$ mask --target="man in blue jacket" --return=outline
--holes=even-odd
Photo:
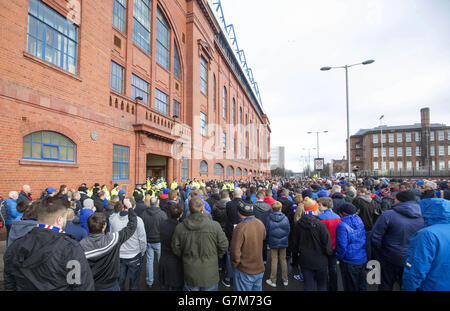
[[[450,291],[450,285],[450,200],[435,198],[430,198],[419,201],[426,228],[419,231],[411,238],[408,250],[408,255],[403,273],[402,290],[407,291],[414,291],[418,290],[427,291]]]
[[[23,214],[23,213],[18,212],[17,207],[17,200],[19,195],[16,191],[12,191],[9,193],[9,197],[5,199],[5,201],[8,211],[8,217],[6,222],[7,236],[6,241],[8,241],[10,232],[11,231],[11,227],[14,221],[19,220],[20,220]]]
[[[396,196],[395,204],[392,209],[387,211],[380,215],[375,224],[372,231],[372,246],[375,250],[381,265],[381,283],[377,290],[384,291],[392,291],[394,283],[397,282],[401,285],[402,275],[407,254],[410,239],[413,234],[424,227],[424,221],[421,213],[419,204],[416,200],[415,194],[411,190],[399,192]]]
[[[366,237],[364,224],[361,219],[356,213],[356,207],[352,204],[346,201],[340,208],[338,212],[342,219],[336,229],[336,256],[340,263],[341,274],[345,291],[366,291],[366,284],[365,263],[367,262],[366,249]]]

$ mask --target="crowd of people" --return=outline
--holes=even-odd
[[[138,184],[130,196],[117,184],[109,191],[106,185],[95,184],[90,190],[84,183],[76,190],[61,184],[59,191],[52,187],[46,188],[39,199],[33,199],[30,186],[24,185],[20,192],[11,191],[1,204],[2,225],[7,230],[7,248],[4,257],[4,286],[6,290],[141,290],[141,270],[145,268],[145,282],[148,288],[154,287],[156,270],[161,291],[217,291],[220,283],[237,291],[261,291],[265,272],[271,272],[265,281],[270,287],[288,286],[289,282],[303,282],[304,291],[338,291],[338,269],[340,270],[344,291],[366,291],[368,262],[376,259],[380,264],[381,281],[377,290],[393,290],[396,283],[403,290],[450,290],[450,193],[447,180],[389,180],[385,178],[370,178],[351,180],[328,178],[285,178],[255,179],[250,181],[188,180],[179,185],[176,179],[169,184],[163,179],[148,179],[145,184]],[[293,280],[289,280],[288,265],[294,268]],[[277,280],[279,264],[281,268],[281,280]]]

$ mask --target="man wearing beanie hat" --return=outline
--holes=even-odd
[[[238,203],[238,214],[240,221],[236,226],[232,233],[230,252],[231,263],[234,268],[234,289],[237,291],[262,291],[262,281],[265,269],[261,250],[263,245],[263,241],[266,237],[266,232],[264,224],[254,216],[253,205],[243,201]]]
[[[338,225],[336,229],[336,256],[340,263],[341,274],[345,291],[366,291],[366,284],[365,263],[367,262],[366,249],[366,237],[364,225],[360,217],[356,213],[357,209],[353,204],[346,202],[339,208],[339,214],[342,220]]]
[[[307,196],[303,202],[305,213],[296,224],[294,228],[293,245],[293,250],[297,254],[299,262],[304,278],[304,291],[312,291],[314,288],[314,281],[317,281],[317,290],[322,291],[327,291],[328,269],[328,258],[332,253],[332,244],[330,235],[325,224],[319,220],[317,216],[318,212],[318,203]]]
[[[414,234],[425,226],[419,204],[416,200],[416,196],[411,190],[398,192],[396,196],[395,205],[389,210],[381,214],[377,220],[373,228],[371,240],[373,249],[378,255],[376,259],[380,261],[381,267],[381,283],[378,288],[381,292],[382,290],[391,291],[395,282],[399,282],[400,287],[410,239]]]

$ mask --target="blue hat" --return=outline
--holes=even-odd
[[[346,182],[345,180],[341,180],[343,181],[339,181],[341,182],[339,183],[343,185],[347,183]]]
[[[126,193],[122,188],[119,192],[119,194],[125,194]]]
[[[170,191],[170,189],[168,188],[164,188],[163,190],[163,194],[168,194]]]
[[[424,181],[422,180],[418,180],[417,183],[418,186],[423,186],[424,185]]]
[[[330,197],[330,192],[326,190],[321,190],[318,192],[318,196],[319,198],[324,197]]]
[[[50,194],[53,193],[58,192],[55,188],[51,187],[48,187],[46,190],[46,192]]]

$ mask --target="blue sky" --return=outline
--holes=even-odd
[[[374,59],[375,63],[365,66],[356,66],[349,69],[350,134],[354,134],[361,128],[371,128],[379,125],[379,116],[384,115],[383,125],[406,125],[420,122],[420,107],[430,107],[431,123],[450,123],[450,0],[282,0],[278,1],[254,0],[221,0],[227,23],[233,23],[240,48],[245,50],[246,58],[260,89],[263,107],[271,122],[271,146],[286,146],[286,167],[295,171],[302,171],[302,156],[308,155],[302,148],[316,148],[316,135],[309,135],[305,132],[329,130],[327,134],[320,134],[320,154],[327,162],[331,159],[340,159],[345,155],[346,123],[345,84],[345,69],[339,69],[323,72],[318,69],[324,66],[339,66]]]

